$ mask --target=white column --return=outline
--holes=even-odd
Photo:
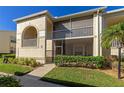
[[[94,14],[93,19],[93,36],[94,34],[93,42],[93,56],[101,56],[102,54],[101,40],[102,26],[103,25],[102,22],[102,14]]]
[[[94,14],[93,19],[93,36],[94,34],[93,43],[93,56],[98,56],[99,52],[97,51],[99,50],[98,45],[98,40],[99,42],[98,37],[98,29],[99,31],[98,25],[99,27],[98,23],[100,23],[98,21],[99,17],[98,19],[99,15],[98,14]]]

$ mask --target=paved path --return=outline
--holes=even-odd
[[[46,64],[42,67],[39,67],[33,71],[27,74],[28,75],[20,76],[16,76],[17,79],[21,80],[21,85],[24,87],[62,87],[62,85],[55,84],[48,82],[47,82],[40,80],[39,79],[45,75],[47,73],[52,70],[55,66],[54,64]]]
[[[22,81],[21,82],[22,87],[64,87],[61,85],[55,84],[48,82],[43,81],[38,79],[39,77],[30,76],[26,75],[27,76],[16,76],[16,78],[17,78]]]
[[[43,66],[39,67],[31,72],[27,74],[29,75],[39,77],[43,77],[43,76],[54,68],[55,68],[55,64],[46,64]]]

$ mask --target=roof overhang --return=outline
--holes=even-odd
[[[15,22],[18,22],[28,19],[39,16],[45,15],[52,19],[53,18],[51,14],[46,10],[36,13],[26,16],[12,20]]]
[[[124,8],[120,8],[122,9],[119,9],[108,11],[107,12],[103,14],[104,19],[106,22],[108,26],[110,26],[116,24],[120,22],[124,22]]]
[[[124,8],[120,8],[122,9],[118,9],[105,12],[103,15],[108,15],[121,12],[124,12]]]
[[[32,18],[39,16],[45,15],[49,17],[49,18],[55,22],[68,19],[70,18],[74,18],[84,16],[93,15],[94,13],[98,13],[101,9],[103,13],[104,11],[107,7],[99,7],[101,8],[97,8],[89,10],[88,10],[81,12],[71,14],[63,16],[58,17],[56,18],[54,17],[46,10],[36,13],[26,16],[12,20],[15,22],[18,22]]]
[[[54,18],[54,22],[64,20],[66,19],[79,17],[83,16],[94,15],[92,14],[99,12],[97,11],[102,10],[103,13],[104,11],[107,7],[99,7],[101,8],[97,8],[89,10],[88,10],[81,12],[76,13],[63,16],[57,17],[58,18]]]

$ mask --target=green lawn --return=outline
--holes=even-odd
[[[0,63],[4,62],[3,61],[3,58],[0,57]]]
[[[47,74],[42,78],[40,79],[47,81],[61,84],[69,86],[90,86],[105,87],[123,86],[124,86],[124,82],[108,75],[106,74],[95,70],[83,68],[82,69],[77,67],[78,68],[72,67],[58,67],[54,69]]]
[[[13,64],[0,64],[0,72],[3,72],[11,74],[19,75],[23,75],[33,70],[32,69],[31,67],[24,66]]]
[[[23,75],[33,70],[33,68],[32,67],[24,66],[16,64],[3,64],[2,61],[3,63],[3,58],[0,58],[0,72],[2,72],[12,74],[19,75]]]

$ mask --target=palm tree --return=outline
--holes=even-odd
[[[119,42],[118,45],[115,46],[118,47],[119,51],[118,57],[119,56],[118,71],[118,77],[120,80],[120,73],[121,59],[121,48],[123,44],[124,46],[124,22],[120,22],[120,23],[113,25],[105,29],[102,34],[102,47],[105,48],[110,48],[112,46],[112,42],[114,41]]]

